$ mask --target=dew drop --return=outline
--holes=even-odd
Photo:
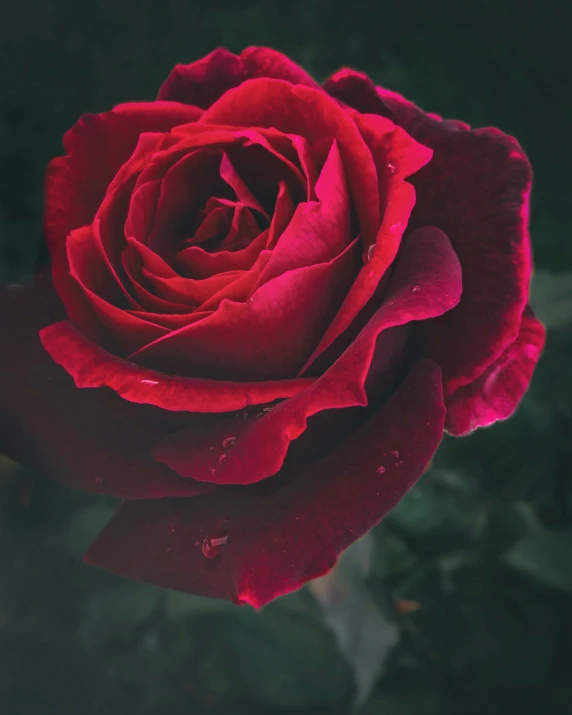
[[[257,413],[255,417],[256,419],[260,419],[272,411],[273,407],[266,407],[261,410],[261,411]]]
[[[207,536],[202,543],[202,552],[205,557],[210,559],[218,557],[223,552],[228,540],[228,535],[223,535],[225,536],[215,537]]]
[[[226,453],[222,453],[219,457],[218,459],[218,463],[221,465],[223,465],[227,460],[227,455]]]
[[[94,479],[94,481],[96,485],[100,485],[103,483],[103,479],[99,476],[96,476]]]
[[[216,471],[214,467],[210,466],[209,465],[208,470],[211,476],[214,476]]]
[[[159,384],[159,381],[151,380],[143,379],[145,380],[140,380],[140,383],[143,384],[151,386],[155,386]]]
[[[397,450],[391,450],[390,449],[389,454],[396,458],[400,457],[399,456],[399,451]]]
[[[374,254],[376,249],[376,245],[375,244],[371,244],[368,248],[366,253],[365,262],[368,263],[372,260]]]
[[[236,436],[232,435],[230,435],[225,437],[222,441],[222,445],[224,449],[228,449],[233,447],[235,445],[236,441]]]
[[[395,174],[396,168],[393,164],[389,163],[388,164],[388,169],[391,175]]]
[[[412,292],[416,292],[420,291],[420,287],[419,285],[416,285],[412,288]]]
[[[381,465],[377,468],[376,472],[381,475],[382,473],[383,475],[386,471],[386,468],[382,465]]]

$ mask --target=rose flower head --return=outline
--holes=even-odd
[[[365,74],[343,68],[321,86],[287,57],[271,49],[250,47],[237,56],[222,48],[191,64],[175,66],[153,102],[124,103],[105,113],[85,115],[64,136],[65,155],[49,162],[45,187],[45,233],[52,269],[21,290],[2,290],[0,309],[5,348],[0,395],[3,452],[69,486],[125,500],[86,554],[86,561],[130,578],[180,590],[260,606],[331,569],[341,552],[380,521],[425,471],[444,434],[461,435],[510,416],[525,393],[544,342],[544,330],[527,305],[531,268],[528,220],[531,168],[517,141],[495,129],[476,129],[426,113],[396,93],[374,85]]]

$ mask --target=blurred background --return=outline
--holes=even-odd
[[[173,64],[197,59],[221,44],[236,52],[250,44],[269,45],[285,52],[321,80],[344,64],[369,73],[376,82],[402,93],[425,109],[478,126],[494,125],[519,138],[536,169],[531,226],[537,266],[531,303],[548,328],[548,345],[528,396],[513,419],[460,440],[445,439],[431,469],[373,534],[353,548],[333,575],[258,612],[131,583],[81,564],[81,553],[115,508],[113,500],[92,497],[53,486],[0,456],[0,712],[4,715],[73,715],[254,714],[471,715],[515,713],[572,714],[572,506],[572,260],[570,182],[572,120],[570,7],[556,0],[525,4],[514,0],[404,0],[398,3],[338,0],[239,2],[235,0],[100,0],[95,4],[66,0],[21,0],[3,7],[0,29],[0,278],[7,283],[31,276],[41,244],[42,179],[47,160],[61,152],[61,136],[83,111],[103,111],[122,101],[153,99]]]

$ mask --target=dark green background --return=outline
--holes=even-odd
[[[492,715],[510,712],[568,715],[572,712],[572,502],[570,479],[572,448],[572,254],[570,202],[572,36],[568,3],[551,0],[526,4],[515,0],[376,2],[369,0],[326,0],[246,3],[169,0],[99,0],[95,2],[22,0],[3,5],[0,26],[0,272],[5,283],[31,276],[41,244],[41,187],[46,160],[60,152],[62,133],[85,111],[102,111],[121,101],[152,99],[173,63],[194,60],[221,44],[236,52],[250,44],[270,45],[288,54],[321,80],[344,64],[369,72],[375,81],[405,94],[426,109],[475,124],[497,126],[520,139],[535,168],[532,226],[538,276],[535,306],[550,325],[548,345],[531,390],[516,418],[462,440],[446,440],[431,471],[376,532],[376,559],[367,585],[382,609],[390,597],[419,601],[419,611],[398,618],[402,637],[362,712],[367,715]],[[165,713],[346,713],[353,696],[352,677],[308,592],[285,598],[258,613],[183,597],[128,583],[80,564],[81,550],[109,515],[113,503],[56,488],[6,462],[0,462],[0,711],[4,715],[161,715]]]

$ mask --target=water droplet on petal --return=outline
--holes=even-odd
[[[381,475],[382,473],[383,475],[386,471],[386,468],[382,465],[381,465],[377,468],[376,472]]]
[[[390,449],[389,454],[396,458],[400,457],[399,456],[399,451],[397,450],[391,450]]]
[[[208,470],[211,476],[214,476],[216,471],[214,467],[210,466],[209,465]]]
[[[223,448],[228,449],[233,447],[236,442],[236,436],[232,435],[228,435],[230,436],[227,436],[222,440],[222,444]]]
[[[412,289],[412,292],[416,292],[420,291],[421,287],[419,285],[415,285]]]
[[[140,380],[140,383],[143,384],[151,386],[154,386],[159,384],[159,381],[151,380],[143,379],[145,380]]]
[[[218,459],[218,463],[221,465],[223,465],[227,460],[227,455],[226,453],[222,453],[219,457]]]
[[[95,484],[100,485],[103,483],[103,479],[99,476],[96,476],[94,479]]]
[[[393,164],[389,163],[388,164],[388,169],[391,175],[395,174],[396,168]]]
[[[227,534],[219,537],[215,537],[207,536],[202,543],[202,552],[205,557],[210,559],[218,557],[223,551],[227,543],[228,539]]]
[[[374,254],[376,249],[376,245],[375,244],[371,244],[368,248],[366,253],[365,262],[368,263],[372,260]]]

